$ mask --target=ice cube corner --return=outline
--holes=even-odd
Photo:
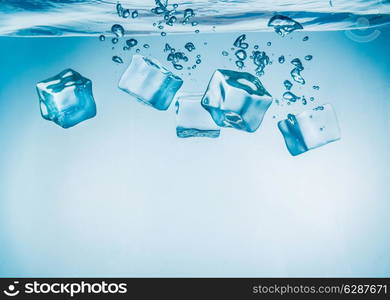
[[[54,76],[40,82],[35,86],[38,94],[41,114],[44,119],[52,121],[64,128],[68,128],[74,126],[79,123],[96,116],[96,106],[92,91],[92,81],[84,77],[77,72],[71,69],[65,69],[64,71]]]
[[[219,69],[214,72],[211,78],[206,91],[202,99],[201,104],[211,115],[216,124],[221,127],[229,127],[248,132],[253,132],[257,130],[262,122],[265,114],[272,103],[272,97],[264,87],[258,78],[247,72],[241,72]]]
[[[297,115],[289,114],[287,119],[283,120],[278,123],[278,127],[282,134],[287,148],[291,155],[296,156],[308,151],[338,140],[340,139],[340,131],[336,114],[331,104],[325,104],[311,110],[307,110]]]
[[[132,59],[130,64],[121,77],[118,85],[120,89],[135,97],[137,100],[158,110],[167,110],[175,96],[177,92],[181,87],[183,83],[182,79],[175,75],[160,64],[157,60],[139,55],[133,55]]]

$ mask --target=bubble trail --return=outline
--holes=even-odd
[[[122,5],[118,2],[116,6],[117,13],[119,17],[122,17],[123,13],[123,9]]]
[[[267,65],[270,64],[270,60],[267,54],[263,51],[253,51],[251,56],[253,60],[253,62],[257,67],[255,71],[257,76],[261,76],[264,75],[264,70]]]

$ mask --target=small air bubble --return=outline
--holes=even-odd
[[[173,65],[175,69],[180,70],[184,69],[182,68],[184,67],[180,64],[175,64]]]
[[[195,48],[195,47],[193,43],[191,42],[187,42],[189,43],[186,43],[184,47],[186,47],[184,48],[188,50],[187,51],[191,52],[196,49]]]
[[[242,69],[244,66],[244,62],[242,60],[238,60],[235,62],[237,67],[240,69]]]
[[[134,10],[131,15],[133,19],[138,17],[139,15],[138,11],[136,10]]]
[[[130,15],[130,10],[129,9],[125,9],[124,11],[123,9],[122,17],[124,18],[128,18]]]
[[[113,61],[119,64],[122,64],[123,62],[122,58],[118,56],[113,56],[112,59]]]
[[[126,43],[128,47],[133,47],[137,45],[138,43],[138,41],[137,40],[132,38],[132,39],[127,40]]]
[[[124,28],[120,25],[118,24],[114,24],[111,29],[112,33],[113,33],[118,37],[123,37],[125,32]]]
[[[239,51],[238,49],[235,53],[235,57],[236,55],[237,59],[241,60],[245,60],[247,57],[247,55],[245,51],[241,49]]]
[[[311,55],[307,55],[306,57],[305,55],[305,60],[309,61],[313,59],[313,56]]]
[[[186,10],[185,8],[184,14],[184,18],[187,19],[194,16],[195,15],[193,10],[191,8],[187,8]]]

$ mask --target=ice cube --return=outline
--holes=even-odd
[[[267,110],[270,106],[272,102],[272,96],[266,90],[258,78],[248,73],[235,71],[218,69],[214,73],[210,81],[207,89],[201,101],[203,107],[208,110],[217,125],[221,127],[230,127],[249,132],[253,132],[257,130],[260,125]]]
[[[82,76],[77,72],[71,69],[66,69],[57,75],[43,81],[39,82],[36,86],[39,98],[41,114],[44,119],[52,121],[64,128],[68,128],[88,119],[93,118],[96,114],[96,106],[92,92],[92,81]]]
[[[138,100],[159,110],[167,110],[173,99],[176,93],[181,87],[183,83],[182,79],[171,72],[164,67],[156,60],[139,55],[134,55],[130,64],[122,76],[119,83],[119,88],[133,96]]]
[[[340,132],[336,115],[333,108],[329,103],[310,110],[305,111],[297,115],[289,114],[287,119],[279,122],[278,126],[285,140],[286,145],[291,155],[295,156],[303,153],[309,150],[322,146],[340,139]]]
[[[176,103],[177,126],[176,129],[177,136],[181,138],[196,137],[204,137],[215,138],[219,137],[220,133],[220,128],[216,125],[211,116],[202,106],[201,103],[202,94],[194,94],[192,95],[184,95],[179,97]]]

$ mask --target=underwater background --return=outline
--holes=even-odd
[[[162,19],[149,11],[156,5],[153,1],[121,1],[123,6],[139,13],[136,18],[118,17],[114,1],[81,1],[0,1],[0,276],[158,277],[203,276],[237,277],[262,276],[319,276],[382,277],[390,275],[390,171],[390,63],[388,46],[390,42],[389,5],[388,1],[281,1],[177,1],[179,10],[193,8],[197,24],[166,26],[162,31],[152,24]],[[220,68],[238,70],[232,44],[241,34],[246,34],[246,42],[266,51],[272,63],[266,66],[260,80],[275,99],[258,131],[249,133],[223,128],[218,139],[180,139],[176,137],[176,120],[174,103],[165,113],[143,105],[118,89],[118,81],[137,49],[122,50],[126,40],[132,37],[137,40],[140,54],[153,57],[184,80],[182,93],[203,94],[214,70]],[[66,130],[41,118],[35,84],[68,68],[74,69],[93,81],[93,92],[97,107],[97,117]],[[288,153],[276,123],[291,113],[297,113],[330,102],[336,110],[341,131],[341,140],[295,157]],[[291,60],[298,56],[304,61],[306,85],[294,85],[292,92],[311,100],[305,106],[301,100],[290,104],[283,100],[285,79],[290,79]],[[266,25],[275,12],[287,15],[305,27],[282,38]],[[166,44],[181,50],[191,41],[197,49],[189,55],[190,63],[178,71],[167,61]],[[111,27],[121,23],[127,33],[113,45]],[[248,56],[243,71],[255,72]],[[113,56],[121,57],[123,64],[112,61]],[[287,61],[281,65],[277,59],[283,55]],[[314,56],[310,62],[302,59],[308,55]]]

